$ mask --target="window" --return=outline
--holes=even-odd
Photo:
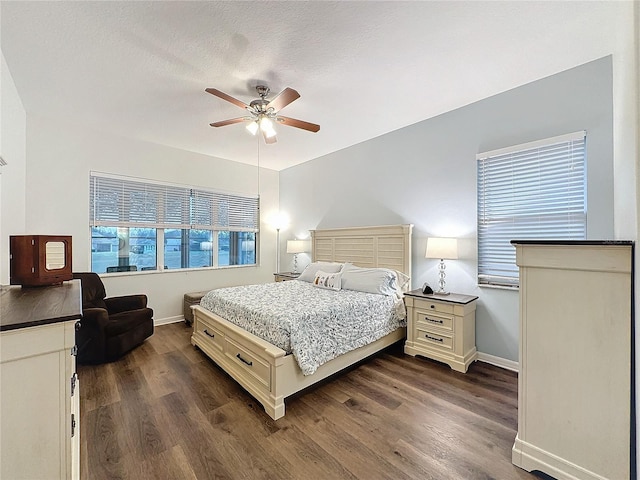
[[[255,263],[255,234],[250,232],[240,232],[222,231],[218,233],[218,256],[220,265],[240,265],[250,263]]]
[[[166,269],[193,268],[209,267],[213,266],[212,231],[201,229],[164,229],[164,264]]]
[[[158,270],[212,267],[236,265],[255,265],[259,220],[259,200],[257,196],[246,196],[117,176],[93,173],[90,177],[90,215],[92,271],[99,273],[126,271]]]
[[[582,240],[586,238],[586,186],[585,131],[484,153],[477,156],[478,282],[482,285],[519,286],[518,270],[515,260],[515,248],[511,245],[510,240]]]
[[[98,273],[124,271],[139,270],[155,270],[157,262],[156,249],[156,229],[150,228],[137,228],[100,226],[91,228],[92,271]]]

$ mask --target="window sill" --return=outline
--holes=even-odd
[[[478,284],[479,289],[480,288],[485,288],[492,289],[505,290],[518,292],[519,290],[519,286],[510,286],[500,285],[482,284]]]
[[[179,272],[211,271],[241,268],[259,267],[258,263],[248,265],[235,265],[212,267],[182,268],[155,270],[145,270],[121,272],[104,273],[100,273],[99,276],[104,278],[121,277],[143,275],[149,275]]]

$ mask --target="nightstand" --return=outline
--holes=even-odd
[[[406,293],[404,299],[407,310],[408,323],[407,328],[407,340],[405,344],[404,352],[409,355],[420,355],[446,363],[454,370],[465,373],[471,363],[477,359],[477,353],[475,341],[475,319],[476,301],[478,297],[452,293],[446,296],[430,295],[423,294],[421,290],[417,289]]]
[[[295,272],[297,273],[291,272],[277,272],[279,273],[274,273],[274,278],[276,282],[280,282],[285,281],[296,279],[300,274],[301,273]]]

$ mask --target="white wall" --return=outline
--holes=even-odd
[[[447,285],[450,291],[479,295],[476,329],[477,346],[480,352],[518,362],[518,292],[477,287],[476,278],[477,261],[476,240],[476,153],[581,130],[587,130],[588,178],[588,237],[592,239],[614,239],[614,172],[613,147],[612,58],[607,57],[532,83],[283,171],[280,176],[280,206],[290,215],[292,224],[284,240],[314,228],[401,223],[415,224],[413,239],[412,284],[415,289],[426,281],[435,286],[438,260],[424,259],[426,240],[429,236],[453,236],[461,238],[460,260],[447,262]],[[290,265],[292,256],[282,253],[283,270]]]
[[[205,187],[240,193],[257,193],[257,167],[135,140],[106,135],[81,126],[28,115],[27,120],[27,145],[28,159],[26,179],[26,233],[73,235],[73,271],[90,271],[89,188],[89,171],[98,171],[181,184]],[[264,214],[278,209],[278,173],[272,170],[261,169],[260,183],[261,205],[260,267],[239,267],[216,270],[176,271],[128,274],[103,278],[109,296],[131,293],[147,293],[156,322],[179,317],[182,313],[182,297],[184,293],[232,285],[273,281],[273,259],[275,255],[275,235],[264,221]]]
[[[628,2],[628,21],[620,23],[616,32],[616,47],[613,53],[613,69],[614,141],[615,221],[616,239],[636,239],[637,225],[637,206],[635,201],[637,172],[635,162],[639,155],[640,141],[638,134],[638,86],[640,79],[638,73],[638,58],[639,54],[637,41],[639,6],[635,1],[635,12],[632,4]]]
[[[635,182],[635,210],[636,230],[635,234],[636,248],[638,248],[637,242],[640,237],[640,174],[640,121],[640,2],[635,2],[633,16],[633,31],[629,33],[632,37],[632,47],[621,56],[620,62],[629,73],[620,81],[616,80],[616,85],[620,85],[619,90],[614,90],[614,102],[616,106],[623,104],[623,108],[630,112],[628,119],[615,117],[614,122],[616,133],[621,124],[625,135],[616,137],[616,146],[620,143],[627,146],[620,158],[628,157],[632,162],[635,157],[635,174],[633,178]],[[635,255],[635,319],[634,323],[635,327],[632,331],[635,335],[635,352],[640,344],[640,328],[638,328],[640,316],[640,292],[637,274],[640,270],[640,256],[636,250]],[[635,393],[635,432],[640,431],[640,417],[637,412],[640,395],[640,356],[635,353]],[[640,464],[637,460],[640,456],[640,445],[636,436],[636,478],[640,477]],[[627,89],[626,97],[628,104],[624,102],[626,96],[619,91]],[[622,168],[621,175],[625,175],[625,168]],[[628,200],[620,199],[624,203],[628,203]],[[627,167],[626,171],[630,172],[630,167]]]
[[[26,113],[3,55],[2,54],[0,69],[0,155],[7,162],[6,166],[0,168],[0,181],[2,185],[0,192],[0,285],[9,284],[9,235],[25,233],[25,212],[26,140]]]

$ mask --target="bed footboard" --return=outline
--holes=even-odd
[[[284,396],[275,394],[277,382],[276,377],[278,368],[284,363],[293,359],[287,357],[285,351],[255,336],[215,314],[199,306],[194,306],[194,328],[191,343],[199,348],[239,383],[263,405],[266,411],[272,418],[276,419],[284,416]]]
[[[249,392],[256,400],[262,404],[267,414],[275,420],[285,415],[284,399],[289,396],[353,364],[406,337],[406,328],[400,328],[375,342],[342,355],[319,367],[313,375],[304,376],[301,371],[293,355],[286,355],[285,351],[233,324],[200,306],[194,306],[194,328],[191,343],[199,348]]]

